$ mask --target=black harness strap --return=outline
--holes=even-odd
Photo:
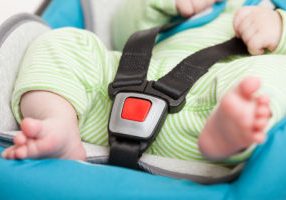
[[[178,99],[186,94],[193,85],[200,77],[206,73],[211,66],[219,61],[232,55],[248,54],[247,48],[243,42],[240,39],[234,38],[228,41],[199,51],[193,54],[186,58],[182,61],[166,75],[158,80],[159,81],[154,82],[153,87],[158,90],[166,94],[174,99]]]
[[[114,165],[128,168],[133,169],[138,169],[138,160],[140,157],[139,152],[140,154],[140,144],[137,142],[129,142],[117,140],[115,139],[110,147],[110,151],[109,162],[110,165]]]
[[[112,86],[116,88],[125,86],[136,85],[141,85],[145,81],[152,53],[152,51],[155,41],[156,36],[160,30],[160,28],[154,28],[147,30],[141,31],[136,34],[134,34],[130,37],[123,50],[119,65],[118,70],[113,83],[112,82]]]
[[[248,54],[247,48],[241,40],[236,38],[214,46],[203,49],[189,56],[179,63],[174,69],[157,81],[147,81],[146,78],[149,65],[152,54],[152,50],[155,44],[156,36],[161,32],[167,30],[173,26],[169,26],[158,27],[147,30],[137,32],[132,35],[127,42],[124,48],[115,79],[109,86],[109,94],[112,99],[119,93],[137,93],[149,95],[163,100],[167,102],[168,112],[178,112],[183,108],[185,101],[185,97],[190,89],[197,80],[208,71],[211,66],[220,60],[233,55]],[[163,111],[162,116],[157,119],[159,122],[152,134],[146,138],[136,135],[120,133],[109,131],[110,154],[109,161],[110,164],[136,169],[138,169],[138,161],[142,154],[154,140],[166,117],[167,111]],[[139,129],[135,131],[140,133]]]
[[[146,78],[149,66],[150,60],[152,56],[152,52],[158,33],[166,31],[170,29],[181,22],[174,22],[161,27],[157,27],[137,32],[131,35],[124,47],[121,58],[119,64],[118,69],[113,82],[110,84],[109,91],[110,96],[113,97],[117,92],[116,88],[123,88],[127,86],[133,86],[144,85],[146,82]]]

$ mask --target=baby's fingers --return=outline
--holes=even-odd
[[[194,8],[192,3],[191,0],[176,0],[176,7],[180,15],[187,18],[187,17],[191,17],[194,13]]]
[[[184,17],[190,17],[206,9],[211,6],[215,3],[218,2],[223,1],[224,0],[176,0],[176,7],[180,15]]]
[[[219,1],[222,1],[220,0],[203,0],[205,1],[201,0],[192,0],[193,6],[196,14],[197,13],[198,13],[210,7],[215,3]]]
[[[258,28],[254,26],[252,22],[250,20],[248,23],[244,23],[239,30],[241,31],[238,32],[240,36],[239,36],[243,41],[246,44],[248,44],[250,40],[254,37],[255,37],[258,32]]]
[[[235,33],[237,37],[241,37],[242,27],[246,26],[244,25],[246,22],[247,24],[250,19],[248,16],[251,14],[252,8],[253,7],[245,7],[237,11],[234,17],[233,26]]]
[[[264,49],[267,48],[267,44],[261,35],[255,35],[255,33],[252,37],[246,44],[248,48],[249,53],[253,55],[262,55],[264,53]]]

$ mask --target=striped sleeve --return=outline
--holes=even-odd
[[[278,54],[286,54],[286,12],[284,10],[278,9],[277,12],[279,12],[279,13],[282,18],[282,33],[280,41],[278,46],[273,53]]]
[[[174,0],[151,0],[147,1],[149,2],[148,4],[152,10],[153,8],[154,10],[163,14],[166,16],[173,16],[178,15],[178,12],[176,8],[176,4]]]
[[[113,18],[112,23],[112,36],[114,48],[117,50],[121,50],[129,37],[133,33],[139,30],[147,29],[153,27],[162,25],[168,23],[172,17],[178,15],[175,4],[175,0],[125,0],[119,8]]]

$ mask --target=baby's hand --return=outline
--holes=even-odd
[[[176,7],[180,15],[184,17],[191,17],[191,16],[204,10],[209,7],[216,2],[221,1],[223,0],[176,0]]]
[[[282,18],[278,12],[264,7],[255,6],[253,7],[245,7],[239,10],[236,14],[234,18],[234,29],[237,37],[241,38],[247,46],[249,52],[253,55],[259,55],[263,54],[265,49],[272,51],[276,49],[279,43],[282,33]]]

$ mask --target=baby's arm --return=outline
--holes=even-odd
[[[112,25],[112,35],[113,45],[116,50],[122,50],[125,43],[131,34],[139,30],[147,29],[153,27],[161,25],[167,23],[170,19],[178,14],[176,7],[175,0],[125,0],[119,8],[113,18]]]
[[[249,7],[245,7],[239,10],[236,14],[234,18],[234,29],[237,37],[241,38],[247,46],[249,51],[252,55],[259,55],[263,54],[265,49],[273,51],[277,48],[281,39],[283,31],[283,22],[281,14],[282,11],[275,11],[271,9],[257,6],[253,6]]]
[[[122,49],[129,36],[133,33],[139,30],[147,29],[153,27],[162,25],[167,23],[174,17],[180,15],[184,17],[189,17],[205,9],[210,6],[214,3],[220,0],[125,0],[116,13],[113,18],[112,29],[112,34],[113,44],[116,50],[120,50]]]

